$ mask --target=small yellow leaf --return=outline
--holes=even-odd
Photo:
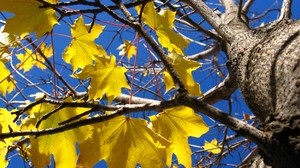
[[[197,83],[195,81],[192,75],[192,72],[199,68],[201,65],[200,63],[192,60],[189,60],[179,55],[172,53],[171,53],[168,58],[169,62],[172,63],[173,66],[175,70],[179,76],[182,81],[184,85],[187,89],[189,93],[195,96],[199,96],[203,94],[202,93],[200,89],[200,85]],[[166,86],[166,92],[175,87],[175,85],[172,78],[168,72],[166,71],[164,71],[164,82]]]
[[[121,88],[130,88],[128,84],[124,73],[127,71],[126,68],[117,66],[115,56],[112,56],[108,57],[96,57],[95,65],[87,65],[80,73],[75,75],[76,76],[83,80],[88,79],[86,78],[91,78],[90,88],[89,89],[89,99],[93,99],[96,100],[97,98],[101,99],[104,95],[105,94],[109,102],[109,103],[118,96],[121,92]]]
[[[134,55],[136,55],[136,48],[130,41],[126,40],[125,40],[123,44],[122,44],[116,49],[120,50],[119,55],[126,55],[128,58],[129,59]]]
[[[218,140],[214,139],[210,142],[205,141],[204,147],[203,145],[204,150],[208,151],[214,154],[219,154],[221,151],[221,145],[219,145],[218,146],[217,141]]]
[[[155,2],[151,1],[145,5],[143,9],[142,20],[151,28],[156,31],[158,38],[158,40],[161,45],[169,50],[169,52],[174,52],[178,54],[182,54],[183,56],[183,48],[187,47],[190,41],[178,34],[173,31],[173,27],[176,13],[166,9],[162,9],[159,13],[156,12],[154,7],[154,3]],[[141,8],[140,6],[135,9],[140,13]]]
[[[20,69],[25,71],[23,72],[26,72],[30,70],[35,66],[41,69],[46,69],[45,63],[44,65],[45,59],[38,53],[33,53],[33,51],[31,49],[25,48],[25,54],[16,54],[17,57],[20,62],[17,66],[20,66],[19,70]],[[51,57],[52,55],[52,46],[46,46],[43,42],[40,47],[40,49],[47,58]]]
[[[191,153],[192,155],[191,150],[188,143],[188,137],[191,136],[195,137],[199,137],[208,131],[209,129],[202,119],[202,117],[194,113],[193,109],[183,106],[167,109],[157,115],[151,116],[150,115],[150,119],[153,124],[154,130],[167,139],[172,143],[170,152],[169,157],[173,152],[177,156],[178,162],[182,164],[186,167],[192,167]],[[171,167],[171,162],[169,161],[167,166]]]
[[[79,165],[83,167],[92,167],[100,160],[104,159],[109,167],[115,168],[136,167],[137,162],[143,168],[161,167],[165,167],[166,155],[166,149],[170,144],[168,141],[155,133],[147,127],[147,121],[142,119],[128,118],[124,116],[120,116],[96,125],[94,127],[94,133],[92,138],[82,144],[79,145],[80,152],[79,161]]]
[[[103,53],[97,46],[94,41],[100,35],[104,28],[105,27],[95,23],[90,31],[90,25],[85,25],[84,22],[82,15],[80,17],[76,19],[74,24],[71,28],[72,40],[69,45],[65,50],[65,52],[63,56],[64,61],[71,64],[73,66],[73,70],[75,71],[79,68],[83,68],[87,65],[92,64],[93,60],[95,60],[95,56],[101,55]]]
[[[0,94],[5,96],[7,92],[8,93],[12,92],[15,88],[15,86],[14,82],[15,82],[11,76],[10,73],[10,71],[6,68],[5,64],[1,61],[0,62],[0,67],[1,71],[0,76]]]
[[[51,31],[54,25],[58,23],[55,10],[51,8],[39,8],[44,4],[35,0],[0,0],[0,10],[3,11],[10,12],[16,15],[8,19],[5,28],[5,32],[12,34],[18,35],[22,38],[29,34],[29,33],[36,32],[39,38],[46,33]],[[54,2],[52,1],[48,1],[49,3]]]
[[[79,144],[86,140],[92,133],[92,126],[84,126],[67,131],[55,134],[36,137],[30,137],[31,149],[29,150],[33,164],[37,167],[46,167],[50,162],[50,158],[52,154],[55,161],[55,167],[59,168],[72,167],[76,167],[77,157],[78,159],[76,145],[78,142]],[[69,108],[64,108],[56,112],[49,117],[45,120],[43,120],[37,129],[40,130],[57,127],[60,122],[64,121],[80,114],[90,109],[87,108],[77,108],[67,107]],[[29,112],[30,119],[28,119],[27,124],[29,129],[32,129],[31,124],[35,125],[44,115],[56,109],[57,107],[53,105],[45,103],[42,103],[32,108]],[[72,100],[65,100],[69,102]]]

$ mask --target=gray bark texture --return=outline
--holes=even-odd
[[[283,20],[254,30],[248,30],[237,34],[230,44],[226,45],[230,61],[230,67],[232,74],[236,79],[247,103],[255,115],[263,124],[263,128],[266,133],[270,135],[269,141],[263,143],[263,145],[259,146],[260,152],[265,164],[275,167],[300,167],[300,45],[300,38],[299,34],[300,28],[300,21]],[[257,162],[256,157],[251,163]]]
[[[237,82],[248,105],[252,110],[257,119],[262,123],[261,129],[267,138],[259,138],[256,134],[251,137],[257,137],[256,142],[258,149],[252,156],[247,159],[241,167],[254,167],[265,168],[269,167],[288,168],[300,168],[300,32],[300,21],[296,21],[290,20],[290,14],[291,0],[284,0],[281,13],[279,19],[263,27],[253,29],[249,28],[248,20],[246,15],[248,6],[245,10],[241,8],[241,0],[239,6],[232,0],[222,0],[225,10],[220,19],[211,9],[207,7],[203,1],[193,0],[185,0],[195,11],[201,14],[206,21],[210,23],[221,37],[226,45],[224,51],[227,53],[229,60],[228,64],[230,75]]]

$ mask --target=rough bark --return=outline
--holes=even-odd
[[[234,39],[231,44],[228,44],[228,52],[231,64],[230,67],[242,91],[243,96],[255,115],[259,118],[264,125],[265,131],[271,133],[270,142],[265,142],[265,146],[260,146],[261,151],[260,153],[266,164],[270,164],[274,167],[300,167],[300,75],[300,38],[299,34],[300,26],[300,21],[294,21],[284,20],[277,23],[255,30],[246,31],[237,35]]]
[[[260,120],[263,125],[263,130],[269,139],[258,144],[259,152],[249,162],[244,164],[247,167],[268,167],[267,165],[274,167],[300,167],[300,45],[300,38],[299,34],[300,28],[300,21],[295,21],[289,20],[291,0],[285,0],[280,20],[256,29],[249,29],[246,16],[240,6],[236,6],[232,0],[222,1],[225,8],[225,12],[222,16],[220,20],[203,2],[194,0],[186,0],[186,2],[204,17],[215,29],[227,44],[226,51],[229,58],[229,67],[231,74],[237,82],[248,105],[252,110],[256,117]]]

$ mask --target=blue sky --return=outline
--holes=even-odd
[[[118,56],[119,51],[116,48],[120,45],[123,40],[128,40],[133,41],[135,37],[135,33],[131,30],[127,28],[123,28],[111,21],[111,17],[103,13],[97,16],[98,24],[106,25],[105,29],[96,42],[106,48],[108,53]],[[61,35],[70,35],[69,24],[72,24],[72,20],[78,17],[80,15],[69,18],[71,19],[66,18],[58,25],[54,29],[53,36],[55,43],[55,53],[54,58],[57,65],[58,70],[68,81],[72,81],[71,83],[74,88],[79,82],[71,77],[70,76],[70,70],[66,70],[65,67],[71,68],[61,59],[61,55],[71,39]],[[201,83],[201,88],[203,92],[208,90],[224,79],[219,77],[216,72],[211,63],[211,58],[208,59],[203,61],[202,60],[203,66],[194,73],[195,80]],[[269,0],[263,1],[255,1],[252,7],[251,6],[249,17],[254,17],[259,15],[269,9],[279,8],[281,4],[281,1]],[[236,91],[234,95],[230,98],[233,100],[232,109],[232,114],[237,117],[241,118],[244,113],[251,114],[250,110],[241,99],[241,95],[239,91]],[[210,140],[214,138],[221,139],[223,136],[218,129],[212,127],[211,131],[199,139],[197,138],[190,138],[190,143],[198,146],[202,146],[205,140]],[[261,24],[262,22],[267,23],[278,17],[278,11],[275,10],[268,13],[260,19],[254,20],[250,23],[253,28]],[[149,61],[150,57],[146,47],[140,42],[139,53],[137,57],[137,63],[142,65]],[[26,75],[34,81],[38,81],[42,78],[51,78],[51,72],[42,72],[36,68]],[[23,167],[28,167],[21,158],[17,156],[16,152],[11,152],[8,157],[12,160],[11,161],[8,168]],[[198,44],[191,44],[186,50],[187,55],[196,53],[205,48],[206,47]],[[239,160],[240,155],[244,156],[248,153],[243,153],[243,151],[239,151],[231,154],[227,161],[235,163]],[[225,65],[226,61],[226,57],[224,53],[221,53],[218,57],[219,64],[223,73],[227,74]],[[293,5],[293,18],[298,19],[300,18],[300,8],[299,10],[300,2],[296,0]],[[214,106],[228,112],[229,108],[228,101],[221,101]],[[197,32],[191,32],[187,33],[185,32],[188,37],[204,40]],[[209,126],[215,126],[218,124],[208,117],[203,116],[203,117]],[[35,89],[24,89],[24,94],[31,94],[37,91]],[[50,85],[46,85],[42,87],[51,94],[53,87]],[[136,95],[145,96],[150,98],[154,97],[152,94],[141,92]],[[122,60],[127,64],[133,64],[133,58],[128,61],[126,57]],[[95,166],[98,167],[105,167],[105,163],[101,162]],[[85,17],[85,23],[90,23],[92,19]],[[218,4],[210,5],[210,6],[222,9]],[[195,151],[202,150],[193,146],[192,150]],[[0,106],[4,108],[4,103],[0,100]],[[200,158],[196,155],[193,155],[194,160]],[[147,78],[140,75],[135,76],[146,79]],[[12,62],[16,63],[18,62],[15,58]],[[48,38],[46,42],[50,43],[50,38]],[[77,90],[83,91],[84,87]],[[167,100],[170,96],[163,97]],[[232,133],[229,129],[229,134],[233,134]],[[122,34],[120,37],[118,31]],[[155,90],[155,86],[151,88]],[[114,39],[112,43],[109,42]]]

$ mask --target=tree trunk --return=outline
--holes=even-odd
[[[260,150],[260,154],[263,158],[265,163],[274,167],[300,167],[300,45],[300,37],[299,33],[300,27],[300,21],[295,21],[284,20],[255,30],[251,30],[238,34],[231,43],[227,45],[227,49],[230,62],[230,68],[240,87],[243,95],[247,103],[255,115],[263,124],[263,128],[266,133],[270,135],[270,141],[265,142],[263,146],[259,146]]]

